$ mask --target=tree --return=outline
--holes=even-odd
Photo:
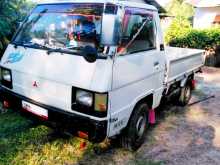
[[[172,0],[171,2],[166,8],[167,11],[170,15],[183,18],[188,19],[194,15],[194,10],[193,6],[190,5],[185,3],[184,0]]]
[[[174,40],[177,36],[180,37],[180,36],[184,37],[184,34],[185,36],[187,32],[189,32],[192,27],[192,18],[194,14],[194,10],[193,6],[190,5],[185,3],[184,0],[172,0],[170,4],[166,7],[167,13],[175,17],[170,26],[166,31],[165,34],[165,39],[166,43],[168,43],[172,40]]]
[[[0,7],[0,57],[15,32],[17,27],[18,23],[24,19],[25,15],[29,12],[33,5],[34,4],[26,1],[28,0],[1,0]]]

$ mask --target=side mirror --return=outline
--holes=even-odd
[[[96,61],[97,59],[98,54],[96,48],[93,47],[89,45],[88,45],[84,47],[83,50],[83,56],[87,62],[88,61],[90,63],[92,63]]]
[[[118,45],[120,38],[121,27],[120,22],[117,16],[118,15],[108,14],[104,14],[102,19],[102,23],[101,38],[101,44],[109,46],[114,46]]]

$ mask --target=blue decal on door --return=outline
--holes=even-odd
[[[15,63],[21,61],[24,55],[23,53],[19,52],[13,52],[15,53],[10,53],[6,61],[4,62],[7,63]]]

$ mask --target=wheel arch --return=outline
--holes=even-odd
[[[127,125],[128,125],[131,119],[132,115],[133,115],[135,110],[137,106],[143,103],[146,103],[147,104],[149,109],[151,109],[153,105],[153,93],[152,93],[148,95],[143,98],[142,98],[136,102],[136,103],[129,118]]]
[[[186,75],[184,79],[180,81],[180,87],[184,87],[186,84],[191,83],[191,82],[194,78],[194,73],[191,74],[187,76]]]
[[[148,107],[148,108],[152,108],[153,104],[153,93],[152,93],[148,95],[138,101],[137,102],[134,107],[133,112],[134,110],[139,104],[143,103],[147,103]]]

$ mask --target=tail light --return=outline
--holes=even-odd
[[[3,101],[3,107],[6,108],[10,108],[10,103],[7,101]]]

